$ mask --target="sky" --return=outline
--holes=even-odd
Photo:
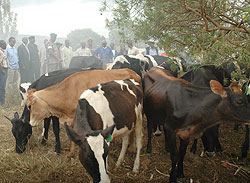
[[[89,28],[101,35],[108,37],[108,31],[105,27],[105,19],[107,18],[107,14],[102,15],[99,11],[101,4],[102,0],[10,0],[11,4],[12,11],[18,14],[17,21],[17,27],[19,34],[38,35],[45,36],[49,36],[51,32],[57,33],[58,37],[66,37],[71,30]]]

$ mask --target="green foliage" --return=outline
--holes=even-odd
[[[0,38],[6,40],[11,36],[16,36],[17,34],[17,14],[11,11],[11,9],[10,0],[0,0]]]
[[[100,46],[103,39],[104,41],[105,37],[99,35],[95,32],[90,29],[76,29],[78,30],[71,31],[67,36],[67,38],[71,41],[71,45],[73,49],[74,50],[75,50],[80,47],[80,41],[84,40],[86,41],[90,38],[94,39],[93,40],[93,47],[96,48]]]
[[[109,3],[105,1],[101,10],[103,12],[112,12],[112,19],[107,20],[107,25],[111,30],[115,27],[120,33],[124,40],[142,40],[146,41],[151,38],[158,40],[158,45],[162,47],[166,47],[170,55],[177,56],[184,50],[189,50],[186,52],[202,62],[219,65],[219,64],[233,61],[250,64],[249,54],[250,48],[250,31],[249,27],[250,13],[250,2],[242,0],[209,0],[205,1],[201,0],[194,1],[180,0],[156,0],[119,0],[114,0]],[[130,34],[127,33],[129,29]]]

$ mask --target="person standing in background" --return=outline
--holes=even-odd
[[[102,46],[96,49],[94,53],[96,57],[102,60],[106,65],[106,67],[108,63],[112,63],[113,61],[113,54],[111,48],[107,46],[107,44],[106,40],[103,40],[102,42]]]
[[[116,51],[114,47],[114,43],[112,41],[110,44],[111,51],[112,50],[113,55],[113,59],[114,61],[117,56],[118,56],[118,52]]]
[[[125,44],[120,44],[120,49],[118,55],[127,55],[128,53],[128,51],[126,49]]]
[[[70,46],[70,42],[67,38],[67,40],[65,40],[65,46],[61,49],[62,61],[63,68],[69,68],[69,66],[71,59],[73,56],[72,46],[71,48]]]
[[[90,37],[87,41],[87,46],[90,50],[92,55],[94,55],[94,51],[96,50],[93,45],[93,39],[91,38]]]
[[[35,43],[35,38],[34,36],[30,36],[29,38],[29,42],[28,47],[30,54],[30,59],[33,73],[32,77],[31,75],[33,81],[37,80],[40,76],[40,62],[39,51],[37,45]]]
[[[156,48],[154,40],[150,39],[148,42],[148,47],[146,47],[146,50],[145,55],[149,55],[153,56],[158,55],[158,49]]]
[[[76,50],[76,54],[74,55],[79,56],[92,56],[92,54],[89,48],[87,46],[86,48],[86,43],[83,39],[80,43],[81,47]]]
[[[40,47],[39,54],[41,66],[40,69],[40,75],[42,75],[48,72],[47,67],[47,59],[46,61],[47,57],[46,53],[47,47],[48,39],[44,39],[44,44]]]
[[[5,90],[7,78],[8,72],[8,63],[6,55],[5,56],[6,42],[4,40],[0,40],[0,105],[4,105],[5,103]]]
[[[63,65],[62,67],[62,58],[61,49],[62,43],[58,42],[56,42],[56,45],[58,50],[57,50],[58,52],[58,56],[60,61],[59,62],[59,69],[62,69]]]
[[[7,46],[6,51],[5,51],[8,62],[9,67],[7,79],[7,89],[6,87],[7,92],[8,92],[13,89],[18,89],[19,87],[20,82],[19,69],[19,61],[17,51],[18,50],[14,47],[16,43],[16,39],[14,37],[10,37],[9,39],[9,43]]]
[[[57,34],[53,33],[50,34],[50,39],[47,44],[47,51],[46,55],[47,53],[48,63],[48,72],[52,72],[53,71],[58,70],[60,69],[61,61],[59,57],[58,56],[58,49],[55,43],[55,42],[57,38]]]
[[[135,55],[139,54],[139,51],[137,47],[136,49],[135,45],[134,47],[132,41],[129,41],[128,44],[129,49],[128,50],[128,55]]]
[[[32,78],[33,72],[33,70],[31,66],[30,57],[30,53],[28,47],[28,39],[27,37],[23,37],[22,39],[22,43],[19,47],[18,45],[17,51],[19,60],[20,78],[20,82],[23,83],[29,82],[33,82]]]

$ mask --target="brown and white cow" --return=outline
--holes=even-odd
[[[144,111],[147,117],[148,126],[152,126],[154,123],[164,125],[164,130],[166,137],[166,144],[170,151],[172,166],[170,177],[170,183],[176,183],[178,178],[184,178],[183,163],[189,137],[196,135],[200,135],[207,129],[213,126],[224,123],[243,123],[250,120],[250,106],[245,95],[242,91],[241,87],[235,81],[228,87],[223,87],[218,81],[212,80],[210,82],[210,87],[201,87],[195,86],[185,80],[169,76],[161,68],[154,68],[145,74],[144,80],[145,84],[144,95]],[[176,146],[176,145],[176,134],[181,140],[179,153]]]
[[[80,146],[79,157],[80,161],[84,167],[93,179],[93,182],[109,183],[110,181],[106,171],[107,165],[107,157],[109,149],[108,147],[111,135],[114,138],[121,137],[123,138],[122,147],[116,166],[120,166],[123,161],[129,142],[129,136],[133,134],[130,133],[134,131],[137,152],[133,170],[135,172],[139,172],[139,164],[140,152],[142,145],[142,110],[143,94],[141,85],[132,79],[126,80],[116,80],[112,82],[101,84],[93,88],[86,90],[81,94],[77,107],[73,124],[73,128],[70,127],[65,123],[67,133],[70,139]]]
[[[30,122],[31,126],[35,126],[42,122],[44,118],[51,116],[55,116],[59,118],[60,122],[62,123],[66,121],[70,124],[72,124],[78,100],[82,92],[87,89],[95,86],[100,83],[109,82],[115,80],[129,79],[133,79],[139,83],[141,82],[140,78],[134,71],[127,69],[121,69],[117,70],[95,70],[80,72],[72,75],[67,78],[60,83],[42,90],[36,91],[32,90],[28,90],[28,94],[27,105],[30,111]],[[73,144],[71,144],[71,152],[68,156],[73,156]]]

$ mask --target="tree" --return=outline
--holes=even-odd
[[[112,12],[112,19],[107,20],[107,26],[113,25],[117,25],[121,34],[123,33],[123,28],[130,24],[136,39],[147,40],[151,38],[158,40],[160,45],[166,47],[174,54],[179,54],[180,51],[187,50],[188,53],[193,56],[201,57],[203,61],[211,63],[225,62],[235,60],[246,63],[250,65],[249,53],[250,49],[250,30],[249,26],[250,18],[250,1],[246,0],[161,0],[114,0],[111,4],[106,1],[103,2],[102,12]]]
[[[75,50],[80,47],[80,41],[83,40],[87,41],[90,38],[94,39],[93,40],[93,47],[98,47],[105,38],[106,37],[102,36],[99,35],[95,32],[90,29],[76,29],[78,30],[71,31],[67,36],[67,38],[71,41],[71,45],[73,49],[74,50]]]
[[[11,7],[10,0],[0,0],[0,39],[2,39],[6,40],[11,36],[16,36],[17,34],[17,14],[11,11]]]

